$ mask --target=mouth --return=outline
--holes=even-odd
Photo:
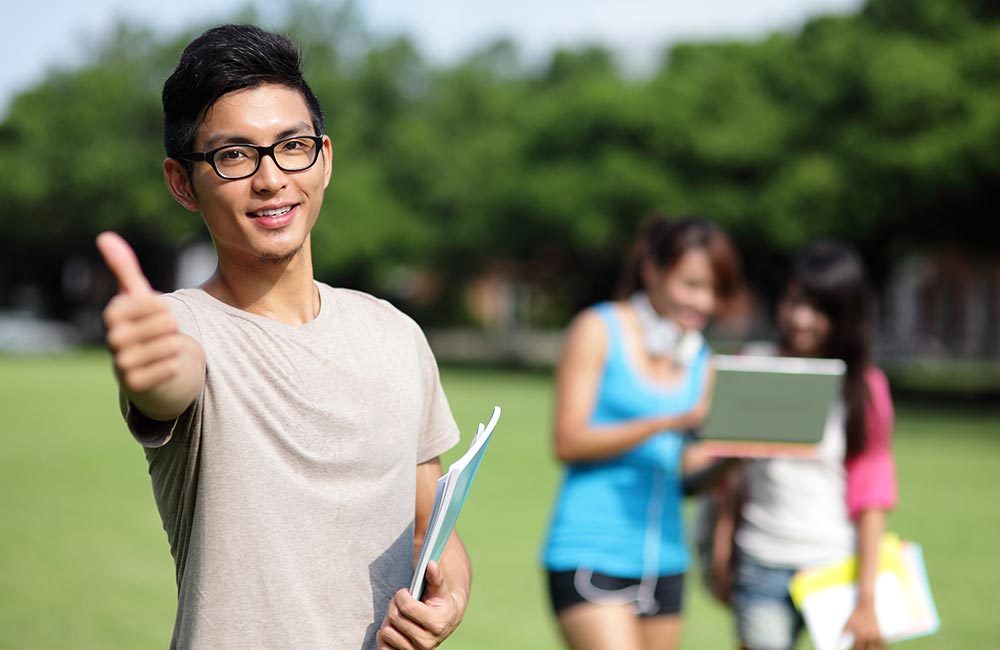
[[[706,322],[707,318],[703,313],[693,310],[685,310],[681,315],[679,319],[688,325],[699,327],[703,325]]]
[[[283,216],[292,210],[294,206],[282,206],[284,207],[263,210],[247,213],[252,218],[259,218],[263,217],[272,218]]]
[[[283,227],[292,221],[297,211],[297,204],[270,208],[246,213],[257,225],[267,229],[277,229]]]

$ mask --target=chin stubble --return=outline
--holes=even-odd
[[[263,253],[259,255],[259,260],[261,264],[268,265],[278,265],[286,263],[296,256],[301,251],[301,246],[286,254],[280,255]]]

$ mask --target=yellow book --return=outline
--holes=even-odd
[[[880,542],[879,570],[875,587],[876,613],[881,634],[886,641],[894,641],[931,634],[939,629],[940,623],[927,578],[921,547],[917,543],[901,541],[895,534],[887,533]],[[842,650],[852,647],[853,639],[844,632],[844,626],[854,608],[856,600],[856,558],[852,558],[824,567],[799,571],[790,582],[789,589],[793,601],[802,614],[816,650]]]

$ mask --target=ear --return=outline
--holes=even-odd
[[[165,158],[163,165],[164,176],[167,186],[177,202],[190,211],[198,211],[200,207],[187,170],[181,162],[172,158]]]
[[[642,282],[642,290],[651,293],[657,284],[659,270],[649,256],[643,256],[639,263],[639,275]]]
[[[324,170],[324,189],[327,188],[331,179],[333,162],[332,143],[330,139],[327,135],[323,135],[323,141],[321,155],[323,160]]]

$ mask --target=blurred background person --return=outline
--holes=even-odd
[[[743,466],[742,496],[727,502],[741,505],[723,511],[720,524],[725,531],[735,525],[733,563],[727,548],[716,548],[714,569],[723,599],[731,599],[741,647],[752,650],[783,650],[793,648],[804,624],[788,593],[788,582],[798,570],[832,563],[858,553],[858,602],[844,629],[855,637],[855,649],[881,648],[882,644],[876,618],[874,596],[879,541],[885,529],[886,512],[896,505],[897,495],[894,464],[891,447],[894,412],[886,376],[871,363],[872,317],[873,305],[861,257],[847,244],[824,240],[805,246],[794,258],[792,275],[777,303],[778,345],[747,351],[798,357],[839,358],[847,365],[840,402],[834,406],[815,458],[776,458],[751,461]],[[717,546],[726,536],[716,535]]]
[[[701,332],[737,285],[739,262],[728,236],[703,218],[672,221],[656,217],[645,226],[625,267],[619,301],[601,303],[580,313],[571,324],[557,370],[554,442],[556,455],[566,465],[543,552],[552,606],[565,641],[572,649],[668,650],[679,646],[683,584],[689,561],[681,522],[682,470],[698,469],[706,463],[687,446],[684,433],[698,426],[707,412],[710,383],[710,353]]]

